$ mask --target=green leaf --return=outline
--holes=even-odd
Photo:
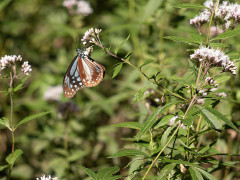
[[[18,158],[21,157],[22,153],[23,155],[23,151],[19,149],[18,149],[14,151],[13,156],[13,161],[11,160],[12,158],[12,154],[9,154],[6,159],[6,161],[8,164],[12,164],[13,165]]]
[[[200,168],[202,167],[196,164],[185,161],[179,160],[174,160],[165,159],[161,160],[162,163],[166,162],[169,163],[174,164],[172,163],[179,164],[184,164],[182,165],[193,167]]]
[[[226,117],[216,110],[212,108],[205,107],[205,109],[206,109],[213,114],[220,120],[224,121],[227,125],[231,127],[235,130],[239,132],[240,132],[236,126],[228,119]]]
[[[32,115],[29,116],[23,119],[16,125],[15,129],[19,126],[29,121],[43,116],[50,113],[50,111],[46,112],[44,112]]]
[[[203,40],[204,40],[203,36],[200,35],[196,33],[190,33],[190,38],[191,38],[193,42],[200,44],[202,44]]]
[[[153,60],[147,60],[139,67],[140,69],[148,64],[149,64],[155,61]]]
[[[145,10],[142,17],[140,17],[141,19],[139,20],[143,22],[145,21],[152,15],[153,15],[158,8],[159,8],[163,1],[164,0],[149,0],[146,6],[145,5]]]
[[[139,156],[149,157],[147,154],[139,150],[133,149],[126,149],[121,151],[120,151],[108,157],[109,158],[113,158],[125,156],[128,157],[134,156],[138,156],[141,155]]]
[[[170,119],[174,117],[174,115],[167,115],[163,117],[160,121],[154,128],[154,129],[158,129],[158,128],[163,126],[169,123]]]
[[[240,29],[236,29],[232,30],[229,30],[223,33],[211,40],[212,41],[220,39],[224,39],[236,36],[240,34]]]
[[[166,36],[163,38],[168,39],[176,42],[180,42],[190,44],[190,45],[195,44],[199,44],[199,43],[194,41],[194,40],[181,37],[171,36]]]
[[[191,175],[193,180],[204,180],[201,174],[198,170],[197,168],[191,167],[189,168],[190,172]]]
[[[17,92],[24,84],[26,80],[31,76],[29,75],[27,76],[23,79],[21,81],[13,90],[13,92]]]
[[[117,55],[118,52],[121,47],[127,42],[130,37],[130,35],[128,35],[128,36],[124,41],[120,43],[120,45],[115,48],[114,53]]]
[[[122,67],[123,63],[119,63],[114,69],[114,70],[112,78],[116,77],[120,71]]]
[[[144,134],[151,128],[154,123],[156,119],[156,116],[163,113],[167,109],[173,105],[178,103],[181,101],[174,101],[172,102],[171,102],[167,104],[163,107],[156,108],[154,111],[145,122],[143,125],[143,129],[142,127],[141,129],[136,136],[137,139],[139,140],[140,137]]]
[[[115,166],[113,167],[105,168],[98,171],[97,175],[100,180],[104,180],[109,178],[110,177],[114,174],[118,172],[120,169],[119,167]]]
[[[171,131],[175,128],[173,125],[172,127],[168,127],[164,132],[161,138],[161,146],[164,146],[167,142],[168,138],[170,138],[169,133],[170,135]]]
[[[7,117],[3,117],[2,120],[0,117],[0,126],[3,126],[11,130],[11,128],[9,124],[9,119]]]
[[[142,99],[144,95],[144,94],[148,88],[149,86],[148,84],[147,86],[143,88],[138,90],[138,91],[135,95],[131,104],[131,105],[137,102],[140,102]]]
[[[88,176],[89,176],[94,180],[98,180],[98,178],[96,174],[95,175],[95,171],[94,173],[91,169],[83,167],[84,166],[80,166],[80,168],[82,168]]]
[[[217,180],[217,178],[216,178],[212,175],[204,170],[200,168],[196,167],[196,169],[202,173],[205,177],[211,180]]]
[[[221,48],[228,47],[228,45],[223,43],[210,43],[209,46],[212,47],[217,47]]]
[[[211,112],[205,107],[204,106],[196,105],[197,109],[198,107],[200,111],[201,109],[201,113],[203,117],[208,123],[210,126],[216,129],[220,130],[222,127],[222,126],[218,118]]]
[[[2,171],[10,166],[11,165],[3,165],[5,166],[0,166],[0,171]]]
[[[4,9],[12,0],[2,0],[4,1],[0,2],[0,11]]]
[[[177,164],[169,164],[165,166],[164,165],[164,169],[163,167],[159,173],[158,178],[159,179],[163,180],[167,179],[168,175],[176,165]]]
[[[178,8],[182,8],[197,9],[205,9],[206,7],[200,4],[185,3],[180,3],[182,4],[175,4],[172,6]]]
[[[124,123],[115,124],[111,126],[118,127],[123,127],[135,129],[140,129],[144,126],[138,122],[122,122]]]

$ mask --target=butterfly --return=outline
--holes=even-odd
[[[67,70],[64,77],[63,82],[63,91],[66,98],[71,98],[75,95],[77,91],[85,86],[88,87],[93,87],[97,85],[101,82],[104,77],[105,73],[105,67],[102,65],[98,63],[88,56],[85,51],[76,48],[77,54],[72,61]]]

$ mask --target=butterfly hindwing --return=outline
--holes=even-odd
[[[69,98],[73,97],[80,88],[84,87],[84,83],[83,85],[82,80],[79,74],[78,59],[78,54],[73,60],[69,66],[65,74],[63,82],[63,89],[65,97]]]
[[[103,66],[95,61],[89,57],[88,56],[84,56],[82,57],[78,57],[78,66],[80,74],[81,80],[82,78],[82,83],[87,87],[93,87],[99,84],[102,80],[104,76],[105,70],[104,66]]]

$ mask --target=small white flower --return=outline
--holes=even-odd
[[[100,29],[95,29],[91,28],[87,31],[86,31],[82,39],[80,40],[82,41],[84,46],[89,42],[90,43],[96,44],[94,43],[96,43],[96,39],[99,34],[102,30]]]
[[[178,117],[180,116],[174,116],[174,117],[170,119],[169,124],[171,126],[175,125],[173,124],[181,123],[180,128],[185,129],[185,127],[183,123],[182,124],[180,120],[175,123],[176,119],[180,118]]]
[[[48,87],[48,88],[45,92],[43,98],[48,101],[59,101],[61,98],[61,96],[63,92],[62,86],[58,85],[60,86],[52,86]]]
[[[56,177],[52,178],[49,174],[48,176],[42,175],[42,177],[38,178],[35,179],[38,180],[58,180],[58,178]]]
[[[67,8],[70,12],[75,12],[77,14],[81,14],[85,16],[87,16],[93,12],[93,10],[89,3],[90,2],[87,2],[83,0],[64,0],[63,2],[63,6]]]
[[[222,67],[223,69],[223,71],[228,71],[232,73],[234,75],[236,75],[236,68],[234,64],[226,54],[224,53],[219,49],[215,49],[208,47],[203,47],[203,46],[196,50],[195,50],[193,55],[190,55],[190,59],[198,60],[200,62],[204,60],[205,62],[211,65],[211,67]]]
[[[30,75],[28,74],[32,71],[31,67],[32,66],[28,64],[28,61],[25,61],[22,65],[22,69],[20,70],[26,75]]]
[[[196,103],[199,104],[204,105],[205,103],[205,99],[203,98],[201,98],[197,100]]]

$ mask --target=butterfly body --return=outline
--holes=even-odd
[[[92,59],[83,51],[79,49],[76,49],[77,53],[77,57],[76,55],[73,60],[69,66],[65,74],[63,82],[63,90],[65,97],[70,98],[74,96],[78,90],[84,87],[84,86],[89,87],[93,87],[97,85],[101,82],[103,78],[105,73],[105,69],[104,66],[98,63]]]

